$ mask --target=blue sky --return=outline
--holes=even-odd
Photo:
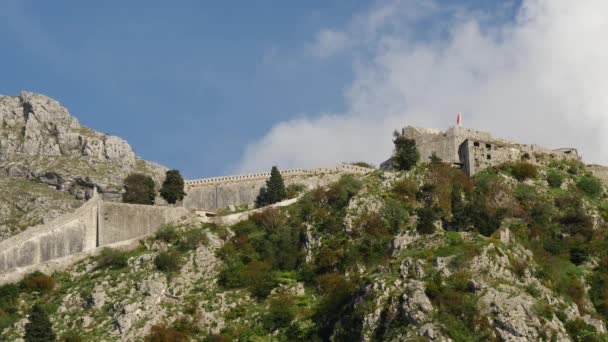
[[[141,157],[181,170],[187,178],[205,177],[266,168],[275,163],[285,167],[314,165],[337,160],[335,156],[306,160],[291,158],[289,149],[276,155],[263,144],[282,145],[281,140],[273,140],[273,133],[300,120],[315,120],[329,114],[340,118],[353,112],[363,75],[368,75],[370,65],[376,66],[384,50],[363,41],[357,27],[362,18],[370,18],[383,7],[405,9],[394,17],[396,23],[406,23],[416,1],[402,0],[373,1],[335,0],[281,1],[48,1],[8,0],[0,4],[0,39],[2,46],[0,57],[0,94],[15,94],[24,89],[48,95],[58,100],[86,126],[125,138]],[[407,42],[429,41],[432,47],[445,41],[438,32],[453,32],[449,23],[471,18],[497,42],[505,37],[492,36],[492,27],[506,25],[515,21],[520,4],[516,1],[448,0],[423,0],[417,2],[431,4],[435,10],[424,9],[405,29],[383,21],[382,32],[392,37],[412,36]],[[323,29],[339,33],[330,37],[344,37],[342,50],[319,54],[314,50]],[[294,154],[324,154],[320,151],[293,150]],[[374,31],[373,40],[382,41],[385,37]],[[352,150],[345,158],[356,159],[359,155]],[[318,133],[311,133],[307,140],[315,140]],[[265,159],[257,164],[246,158]],[[389,136],[376,139],[391,140]],[[388,152],[384,143],[382,153]]]

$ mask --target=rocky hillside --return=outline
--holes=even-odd
[[[162,179],[165,168],[157,164],[145,161],[137,157],[128,143],[120,138],[96,132],[79,124],[78,120],[56,101],[45,96],[29,92],[24,92],[17,96],[0,96],[0,190],[0,239],[18,232],[27,227],[55,217],[78,206],[91,195],[94,186],[109,199],[118,198],[122,187],[122,181],[131,171],[139,171],[150,174],[158,181]]]
[[[52,275],[32,274],[19,284],[0,286],[0,327],[5,340],[18,340],[23,334],[31,306],[39,302],[48,314],[56,334],[66,341],[326,341],[605,341],[608,315],[608,199],[603,185],[578,162],[549,161],[542,168],[522,162],[506,164],[478,174],[472,179],[442,163],[424,164],[406,173],[375,172],[362,177],[345,176],[335,183],[306,193],[294,205],[266,210],[228,227],[190,221],[161,229],[155,236],[143,240],[137,249],[127,251],[111,250]]]

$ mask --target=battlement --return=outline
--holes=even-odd
[[[326,174],[331,173],[345,173],[364,174],[370,172],[372,169],[349,164],[340,164],[340,165],[333,167],[306,169],[297,168],[295,169],[282,170],[280,172],[283,177]],[[260,180],[264,180],[270,178],[270,172],[265,172],[261,173],[257,173],[240,175],[235,175],[215,177],[191,180],[186,180],[185,185],[189,188],[201,186],[213,185],[231,183]]]

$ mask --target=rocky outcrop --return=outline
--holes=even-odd
[[[92,196],[94,186],[106,200],[119,199],[123,180],[129,173],[136,171],[150,174],[159,184],[164,175],[165,168],[157,164],[145,161],[137,157],[130,145],[121,138],[100,133],[83,126],[59,102],[46,96],[30,92],[23,92],[17,96],[0,96],[0,178],[8,179],[8,183],[28,184],[26,192],[16,195],[37,201],[36,211],[49,213],[32,215],[28,208],[20,208],[9,199],[0,197],[0,213],[6,213],[0,220],[0,237],[10,235],[28,226],[50,219],[71,210]],[[36,184],[67,194],[62,205],[55,205],[55,196],[41,190]]]

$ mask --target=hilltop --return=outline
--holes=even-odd
[[[338,340],[391,341],[528,341],[532,340],[581,341],[606,340],[606,310],[608,201],[604,186],[576,160],[555,160],[539,167],[523,162],[501,164],[469,177],[441,162],[423,163],[408,172],[377,171],[366,175],[346,176],[329,185],[304,193],[297,202],[282,208],[268,208],[227,226],[199,222],[195,217],[160,229],[155,236],[143,239],[137,249],[125,251],[107,249],[101,256],[89,258],[49,277],[41,274],[29,276],[17,287],[8,285],[1,288],[3,335],[10,340],[21,336],[29,308],[37,301],[44,304],[59,335],[98,341],[155,339],[225,341],[271,340],[280,341]]]

